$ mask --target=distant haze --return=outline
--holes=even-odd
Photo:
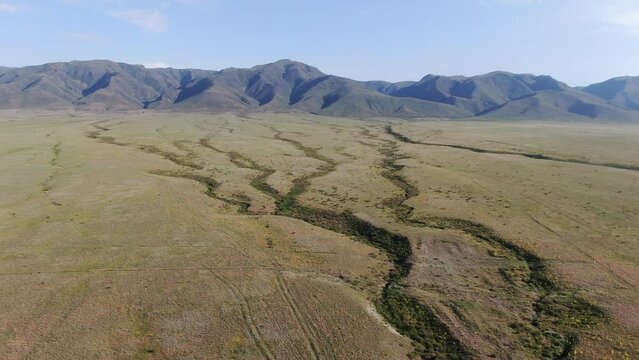
[[[393,82],[418,79],[429,73],[447,75],[475,75],[497,70],[550,75],[574,86],[595,83],[617,76],[639,74],[639,2],[630,0],[460,0],[440,1],[406,0],[399,2],[376,0],[275,1],[201,0],[132,1],[110,0],[0,0],[0,41],[3,45],[0,66],[20,66],[75,59],[81,60],[101,58],[156,67],[196,68],[217,70],[233,66],[246,67],[283,58],[292,58],[317,66],[326,72],[359,80],[381,79]]]

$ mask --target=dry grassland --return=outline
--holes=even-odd
[[[362,120],[286,114],[185,114],[171,113],[83,114],[3,112],[0,118],[0,359],[138,358],[227,359],[516,358],[638,358],[639,352],[639,127],[627,125],[371,120]]]

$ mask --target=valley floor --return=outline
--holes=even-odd
[[[272,113],[227,114],[131,113],[117,114],[2,112],[0,122],[0,310],[0,359],[141,358],[230,359],[513,358],[639,358],[639,126],[598,124],[364,120]]]

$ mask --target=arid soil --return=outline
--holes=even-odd
[[[412,358],[639,358],[639,162],[639,126],[539,123],[361,120],[303,115],[260,113],[235,114],[119,113],[114,114],[6,112],[0,114],[0,343],[0,359],[139,358],[331,359]]]

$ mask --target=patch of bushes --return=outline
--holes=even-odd
[[[390,283],[384,288],[382,298],[378,307],[387,320],[402,333],[410,337],[414,342],[416,355],[424,359],[466,359],[472,356],[456,338],[452,336],[448,326],[437,317],[432,310],[421,303],[416,299],[407,295],[397,284]]]

